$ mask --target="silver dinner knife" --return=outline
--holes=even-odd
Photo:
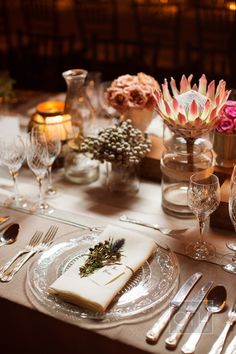
[[[214,281],[210,281],[204,285],[197,293],[193,298],[186,308],[186,312],[184,317],[183,318],[177,325],[175,329],[171,334],[165,341],[168,347],[173,348],[177,346],[178,342],[182,335],[187,325],[191,318],[198,308],[202,302],[204,298],[210,289]]]
[[[236,354],[236,334],[229,344],[225,351],[225,354]]]
[[[158,320],[146,334],[146,339],[151,342],[153,342],[157,341],[160,335],[166,326],[171,317],[174,313],[181,305],[193,287],[201,277],[202,273],[198,272],[191,275],[188,279],[181,287],[170,303],[169,307],[168,308],[162,315]]]

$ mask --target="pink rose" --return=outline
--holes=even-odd
[[[117,90],[108,89],[106,93],[106,96],[107,100],[112,107],[116,109],[120,112],[122,113],[123,112],[128,108],[128,101],[127,97],[122,89],[115,89]]]
[[[225,117],[227,118],[222,118],[219,122],[217,127],[217,131],[225,133],[233,133],[234,129],[234,123],[232,119]]]
[[[140,108],[144,107],[147,101],[147,99],[144,91],[138,87],[135,87],[131,89],[129,93],[129,106],[132,107],[140,107]]]
[[[219,114],[219,119],[218,124],[216,128],[217,131],[223,133],[235,133],[236,131],[236,122],[235,124],[236,116],[236,101],[234,101],[230,100],[226,102]]]
[[[224,109],[224,111],[227,117],[232,119],[235,118],[236,118],[236,101],[234,106],[226,106]]]

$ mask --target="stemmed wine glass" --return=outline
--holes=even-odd
[[[234,166],[233,172],[232,172],[230,184],[229,201],[229,212],[230,218],[236,232],[236,166]],[[233,252],[227,254],[223,256],[221,261],[222,267],[225,271],[236,274],[236,242],[227,242],[226,245],[229,250]]]
[[[23,207],[23,208],[27,207],[27,203],[25,199],[20,196],[18,188],[17,179],[18,174],[21,167],[25,158],[25,147],[23,139],[20,135],[8,135],[10,136],[0,138],[0,142],[1,160],[2,164],[7,167],[11,176],[13,180],[14,186],[14,195],[5,202],[6,205],[10,205],[14,206]]]
[[[55,197],[58,193],[58,191],[56,187],[55,188],[52,182],[52,166],[56,158],[59,154],[61,150],[61,142],[59,138],[54,137],[51,139],[47,139],[48,157],[47,164],[48,184],[45,193],[48,197]]]
[[[100,115],[104,117],[105,118],[112,119],[115,123],[115,119],[119,117],[119,115],[118,113],[113,107],[109,106],[109,105],[106,98],[106,90],[111,86],[112,82],[110,81],[103,81],[99,86],[98,96],[101,109]]]
[[[37,212],[47,214],[51,214],[54,210],[48,203],[44,201],[44,195],[42,189],[42,183],[47,173],[49,156],[48,158],[48,148],[46,138],[44,134],[40,133],[36,130],[32,130],[27,136],[26,149],[27,162],[29,167],[32,171],[36,177],[39,187],[39,199],[37,204],[33,206],[32,210]]]
[[[208,174],[204,171],[193,174],[190,178],[188,193],[188,204],[190,208],[199,221],[200,234],[200,238],[197,242],[187,245],[186,250],[186,254],[195,259],[202,260],[206,260],[212,258],[215,254],[215,248],[212,244],[208,243],[203,239],[204,229],[210,215],[212,213],[216,210],[219,205],[220,201],[220,189],[219,180],[217,176],[213,174]]]

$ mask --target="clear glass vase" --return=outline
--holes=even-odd
[[[195,139],[191,138],[184,138],[175,134],[166,126],[164,126],[163,139],[165,150],[162,155],[161,162],[162,179],[161,183],[162,189],[162,207],[165,212],[171,215],[182,218],[192,218],[193,216],[192,211],[189,209],[187,199],[187,193],[190,177],[194,173],[198,171],[208,171],[213,173],[214,167],[214,156],[212,148],[213,138],[213,133],[208,134]]]
[[[95,160],[91,160],[90,154],[84,153],[78,153],[72,149],[68,151],[64,162],[65,176],[68,180],[74,183],[81,184],[87,184],[91,183],[95,181],[99,178],[99,162]]]
[[[140,183],[138,175],[138,169],[136,165],[128,166],[124,166],[120,164],[106,162],[106,175],[105,184],[107,189],[111,192],[119,192],[131,194],[134,194],[138,192]]]

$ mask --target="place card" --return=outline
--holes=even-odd
[[[124,271],[128,268],[125,265],[121,264],[111,264],[113,265],[105,266],[102,268],[101,268],[94,273],[89,276],[90,279],[97,284],[101,286],[105,286],[105,285],[109,284],[114,281],[118,278],[126,272]]]

